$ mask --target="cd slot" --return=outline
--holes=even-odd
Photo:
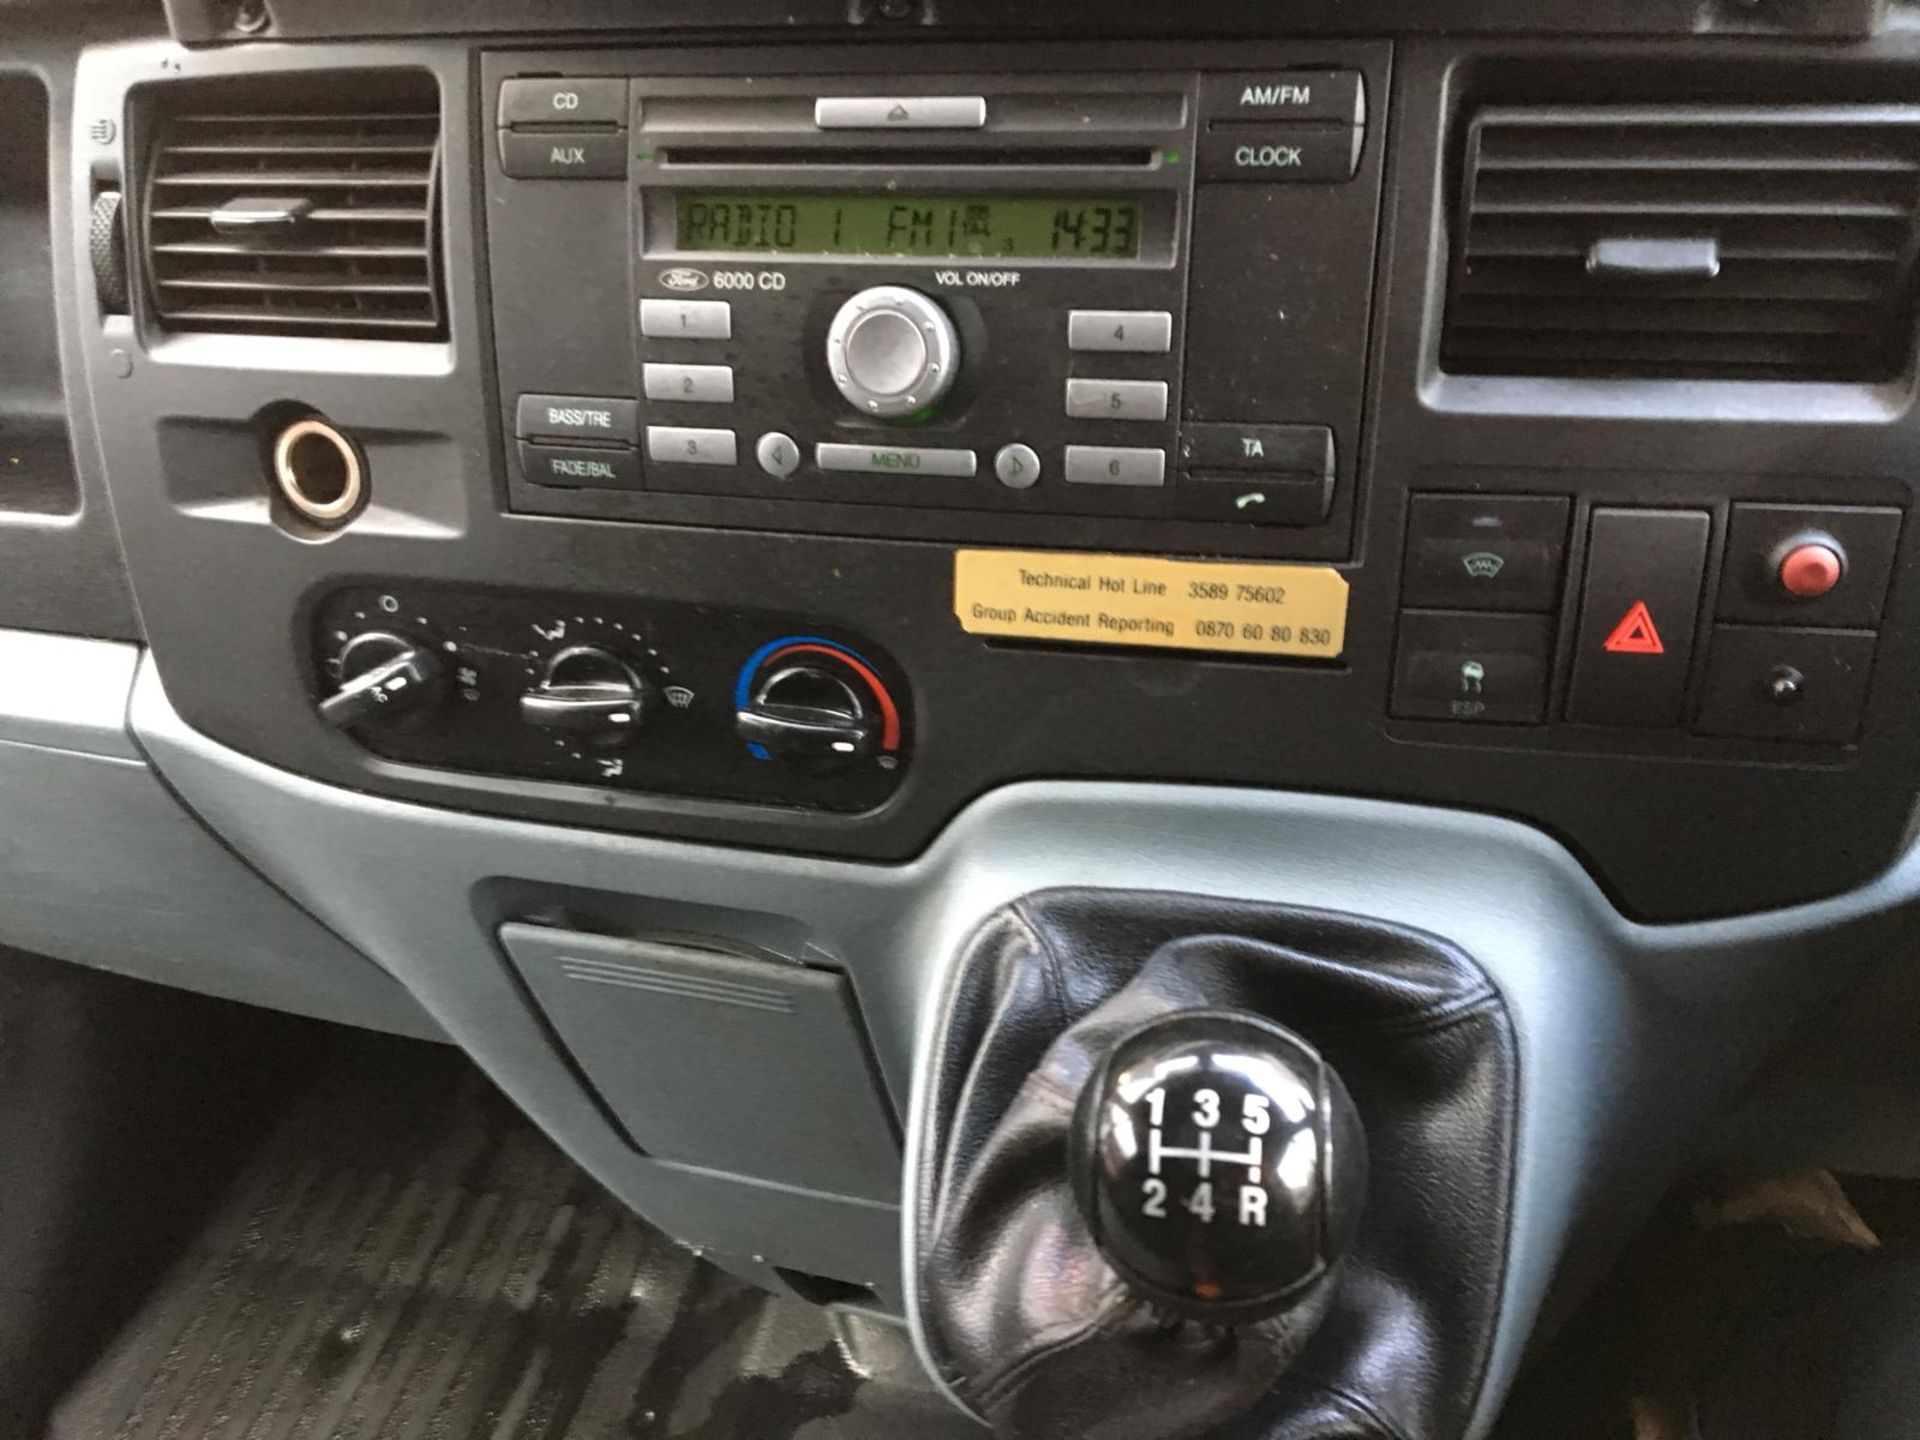
[[[660,147],[654,158],[664,168],[723,166],[808,168],[882,167],[892,170],[964,167],[987,169],[1021,168],[1152,168],[1159,154],[1153,147],[1050,147],[1026,149],[1001,147],[884,148],[676,145]]]

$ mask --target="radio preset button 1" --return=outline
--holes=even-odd
[[[1066,381],[1065,412],[1069,418],[1139,421],[1163,421],[1168,414],[1168,385],[1165,381],[1121,380],[1071,378]]]
[[[1041,464],[1037,452],[1030,446],[1017,442],[1002,446],[995,455],[993,464],[995,476],[1004,487],[1019,490],[1031,488],[1040,477]]]
[[[1065,447],[1063,471],[1065,480],[1071,484],[1146,487],[1159,487],[1165,484],[1166,452],[1157,448],[1069,445]]]
[[[733,430],[664,426],[648,426],[646,433],[648,458],[654,462],[714,466],[732,466],[737,460],[736,434]]]
[[[827,361],[834,385],[847,400],[864,413],[885,418],[905,416],[935,404],[952,386],[960,364],[958,335],[945,311],[930,297],[906,287],[888,285],[865,289],[844,303],[831,321],[826,341]]]
[[[814,116],[817,129],[979,129],[985,127],[987,106],[983,96],[857,96],[853,97],[822,97],[816,100]]]
[[[756,462],[765,473],[775,478],[783,479],[791,477],[797,470],[801,462],[801,449],[793,437],[782,432],[773,431],[760,435],[755,448]]]
[[[522,438],[584,439],[611,443],[634,444],[638,437],[638,403],[634,400],[531,394],[518,397],[516,434]]]
[[[650,363],[643,365],[643,394],[650,401],[698,403],[731,403],[734,399],[734,372],[730,365]]]
[[[915,474],[961,478],[971,477],[977,472],[977,456],[972,450],[835,443],[816,444],[815,463],[821,470],[834,472]]]
[[[627,80],[613,77],[576,77],[566,78],[508,79],[501,83],[497,122],[502,126],[518,126],[626,125]]]
[[[725,301],[668,299],[642,299],[639,308],[641,332],[644,337],[663,339],[731,339],[731,304]]]
[[[1224,125],[1203,133],[1198,140],[1198,177],[1204,181],[1289,182],[1349,181],[1356,170],[1365,129],[1328,125]]]
[[[1071,310],[1068,323],[1068,347],[1077,352],[1164,354],[1171,352],[1172,314],[1165,311]]]
[[[577,488],[638,488],[641,480],[637,450],[626,448],[551,445],[521,441],[518,448],[522,473],[529,482],[543,486]]]

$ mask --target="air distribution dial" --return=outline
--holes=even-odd
[[[1304,1040],[1268,1020],[1234,1011],[1194,1010],[1156,1019],[1122,1039],[1086,1087],[1077,1114],[1074,1179],[1081,1206],[1101,1251],[1130,1288],[1171,1314],[1228,1325],[1255,1322],[1295,1308],[1310,1315],[1335,1263],[1354,1233],[1366,1188],[1366,1144],[1356,1111],[1337,1075]]]
[[[538,684],[520,697],[520,718],[529,725],[579,737],[585,744],[604,749],[618,748],[632,739],[652,717],[656,698],[654,688],[617,655],[595,646],[576,645],[554,655]]]
[[[951,319],[933,299],[909,287],[887,285],[864,289],[843,304],[830,324],[826,343],[829,371],[839,392],[860,412],[883,419],[910,415],[934,404],[947,393],[957,378],[961,359],[958,337]]]

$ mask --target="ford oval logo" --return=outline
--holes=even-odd
[[[709,277],[704,271],[686,267],[674,267],[661,272],[658,278],[661,285],[667,289],[679,292],[690,292],[702,290],[709,284]]]

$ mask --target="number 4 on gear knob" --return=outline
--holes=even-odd
[[[1324,1284],[1355,1229],[1366,1190],[1366,1146],[1359,1118],[1340,1078],[1305,1041],[1272,1022],[1231,1011],[1186,1011],[1153,1021],[1122,1039],[1089,1083],[1078,1104],[1075,1141],[1075,1184],[1081,1208],[1105,1257],[1134,1291],[1171,1314],[1227,1325],[1250,1323],[1302,1305]]]

